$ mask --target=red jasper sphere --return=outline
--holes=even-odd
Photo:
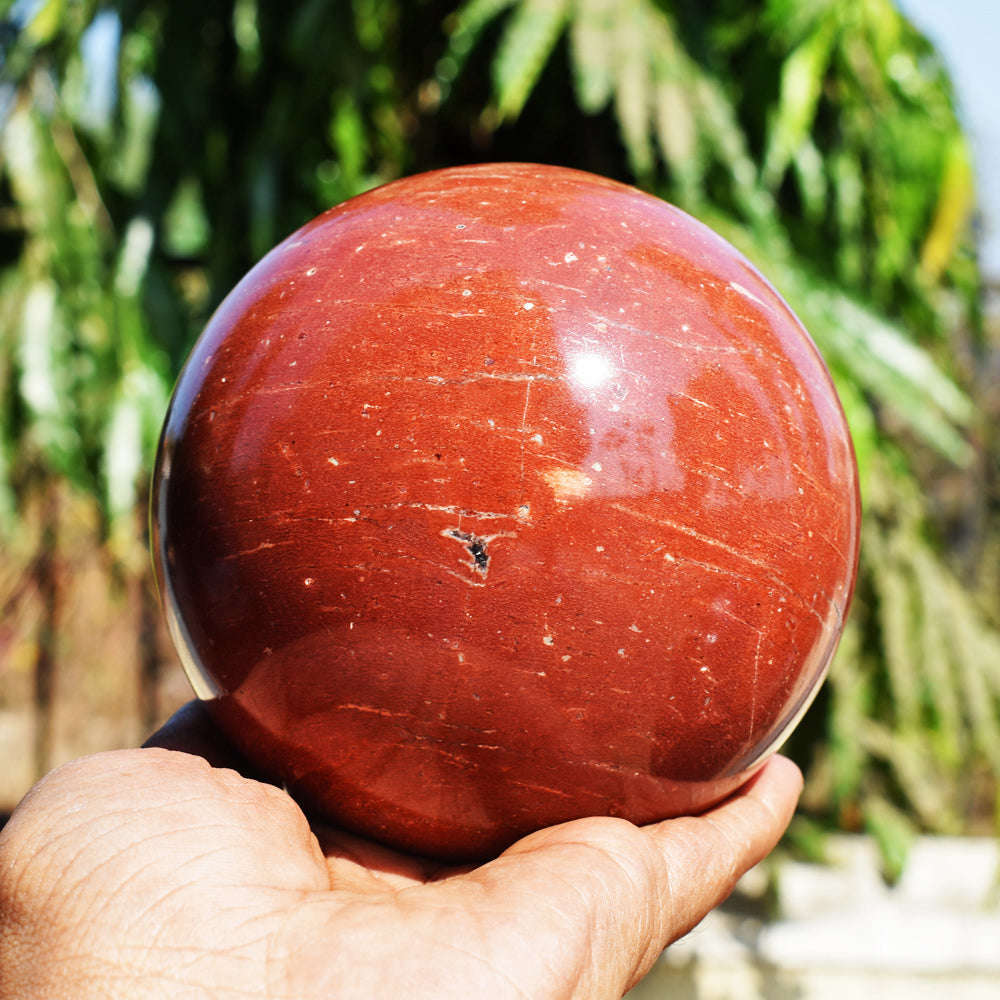
[[[324,213],[270,252],[222,303],[195,348],[178,384],[163,433],[154,501],[155,555],[169,624],[193,685],[235,744],[306,803],[347,828],[409,851],[452,859],[488,857],[535,828],[591,814],[617,815],[641,823],[702,810],[737,788],[789,732],[817,690],[839,637],[853,588],[860,526],[856,466],[842,410],[817,348],[779,295],[733,247],[683,212],[639,190],[566,168],[502,164],[443,170],[388,184]]]

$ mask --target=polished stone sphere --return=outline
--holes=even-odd
[[[169,626],[194,688],[241,751],[306,805],[347,828],[404,850],[451,859],[487,858],[533,829],[582,816],[612,814],[640,823],[703,810],[744,783],[799,719],[822,681],[850,603],[858,554],[859,504],[856,465],[842,410],[824,363],[805,330],[769,283],[729,244],[683,212],[639,190],[577,171],[522,163],[446,169],[390,183],[322,214],[271,251],[223,302],[195,347],[177,386],[162,436],[154,494],[154,552]]]

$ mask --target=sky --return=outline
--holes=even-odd
[[[954,82],[963,120],[972,137],[981,224],[981,262],[985,274],[993,283],[1000,283],[1000,116],[997,112],[1000,101],[1000,5],[983,0],[900,0],[900,6],[915,25],[933,41],[941,53]]]

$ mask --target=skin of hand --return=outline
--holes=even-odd
[[[619,998],[647,972],[664,947],[689,930],[730,893],[740,875],[772,849],[792,817],[802,778],[790,760],[774,756],[744,789],[704,815],[637,827],[622,819],[582,819],[533,833],[482,867],[455,868],[407,857],[315,822],[311,824],[286,792],[255,778],[213,732],[202,707],[192,703],[140,749],[102,753],[60,767],[31,790],[0,835],[0,999],[177,998],[430,998]]]

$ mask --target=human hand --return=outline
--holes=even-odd
[[[775,756],[745,788],[708,813],[639,828],[621,819],[583,819],[533,833],[481,868],[449,868],[403,855],[308,820],[287,793],[229,768],[245,766],[213,731],[202,707],[192,703],[140,750],[108,752],[76,761],[53,772],[30,792],[0,835],[0,999],[107,998],[382,998],[619,998],[645,974],[665,946],[688,931],[729,894],[741,874],[771,851],[792,816],[802,779],[792,762]]]

